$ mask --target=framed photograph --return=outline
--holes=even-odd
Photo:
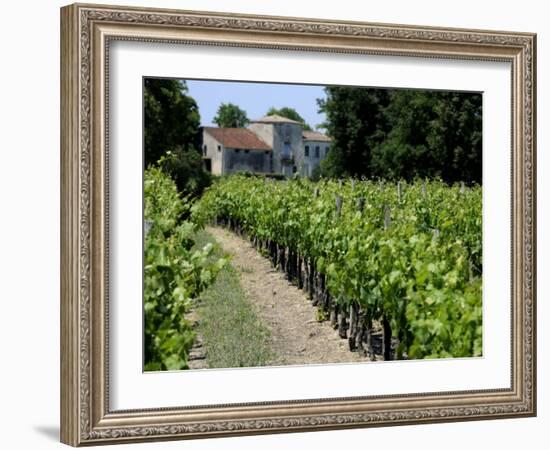
[[[532,33],[455,29],[235,14],[74,4],[61,9],[61,441],[72,446],[515,417],[536,415],[536,200],[536,36]]]

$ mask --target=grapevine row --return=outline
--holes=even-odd
[[[157,167],[146,169],[144,178],[145,220],[144,259],[144,352],[146,371],[188,369],[188,356],[195,339],[195,333],[186,315],[196,297],[214,281],[216,275],[225,263],[224,259],[212,261],[210,257],[212,250],[211,244],[201,249],[194,249],[193,234],[196,228],[192,222],[180,220],[183,216],[189,213],[190,202],[180,197],[174,181]]]
[[[481,315],[482,231],[480,187],[450,186],[440,182],[391,183],[348,179],[339,181],[323,180],[315,183],[304,179],[280,181],[239,175],[219,179],[193,208],[193,219],[198,223],[215,222],[246,236],[300,287],[306,291],[320,312],[319,316],[329,319],[342,338],[348,338],[350,348],[374,357],[372,336],[374,328],[383,328],[383,359],[457,357],[481,355],[482,328]]]

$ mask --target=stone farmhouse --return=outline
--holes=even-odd
[[[237,172],[246,172],[281,174],[288,177],[298,173],[302,176],[311,176],[314,170],[327,155],[330,147],[330,138],[318,132],[304,130],[303,125],[299,122],[276,115],[271,115],[252,121],[247,128],[231,128],[203,127],[202,136],[202,146],[203,158],[206,169],[214,174],[219,175]]]

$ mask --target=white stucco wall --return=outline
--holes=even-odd
[[[270,173],[271,171],[271,151],[262,150],[238,149],[229,148],[225,147],[223,151],[223,160],[224,174],[230,173],[241,172]]]
[[[293,166],[299,167],[301,159],[302,135],[302,126],[298,124],[288,123],[274,124],[274,143],[273,147],[274,155],[274,172],[279,173],[283,173],[288,176],[292,176],[292,170]],[[282,160],[285,143],[290,144],[290,150],[293,160],[292,162],[284,162]]]
[[[269,165],[270,169],[264,171],[291,176],[295,167],[297,172],[304,176],[311,176],[312,172],[326,156],[327,150],[330,146],[330,142],[315,140],[303,140],[303,127],[299,124],[283,122],[279,123],[252,122],[248,128],[262,140],[273,148]],[[227,172],[227,151],[220,142],[207,132],[203,130],[203,149],[206,144],[206,157],[211,159],[212,174],[220,175]],[[292,157],[292,161],[282,160],[283,152],[287,141],[289,145]],[[305,156],[305,145],[309,146],[309,156]],[[315,150],[319,146],[319,155],[317,158]],[[218,151],[218,145],[221,146],[222,151]],[[252,167],[248,170],[256,171]]]
[[[301,164],[298,166],[302,175],[305,176],[311,176],[313,171],[320,163],[326,156],[328,151],[327,149],[330,148],[330,142],[322,141],[304,140],[303,145],[301,151],[302,155],[301,160]],[[309,156],[305,156],[305,148],[307,145],[309,148]],[[315,149],[318,145],[319,149],[319,155],[317,158]]]
[[[287,176],[291,176],[293,166],[300,167],[302,142],[302,125],[288,122],[274,123],[252,122],[248,128],[255,133],[261,139],[273,147],[273,164],[272,169],[273,173],[282,173],[285,165],[289,171],[284,172]],[[290,143],[290,150],[293,157],[293,162],[283,163],[282,156],[285,142]]]
[[[203,130],[203,138],[202,142],[203,150],[203,157],[211,159],[211,168],[212,174],[219,175],[223,174],[223,146],[212,136],[207,132]],[[206,155],[204,152],[204,146],[206,146]],[[221,151],[218,151],[218,146],[221,146]]]

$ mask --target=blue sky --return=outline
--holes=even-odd
[[[262,83],[240,82],[185,80],[189,90],[188,94],[195,99],[198,104],[201,117],[201,125],[208,126],[215,126],[213,119],[220,104],[230,102],[237,105],[246,112],[249,119],[257,119],[265,115],[268,109],[273,106],[279,108],[287,106],[295,109],[313,129],[325,120],[324,114],[318,113],[317,98],[325,98],[325,94],[322,86],[298,85]]]

